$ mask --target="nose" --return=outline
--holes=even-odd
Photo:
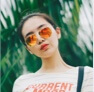
[[[39,35],[40,34],[36,34],[37,38],[37,41],[38,45],[39,45],[45,41],[46,40]]]

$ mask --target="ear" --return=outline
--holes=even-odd
[[[56,31],[58,39],[62,38],[61,37],[61,31],[59,27],[56,27]]]
[[[25,46],[28,51],[32,54],[33,54],[31,50],[30,50],[28,46]]]

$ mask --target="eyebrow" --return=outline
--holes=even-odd
[[[27,33],[25,37],[27,37],[29,35],[34,33],[35,32],[30,32],[28,33]],[[38,27],[36,28],[38,29],[42,28],[45,24],[43,24]]]

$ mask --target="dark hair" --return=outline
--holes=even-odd
[[[39,16],[43,18],[52,25],[55,30],[57,26],[57,25],[49,16],[43,13],[34,13],[30,14],[26,15],[28,16],[23,17],[18,27],[18,31],[17,29],[18,33],[18,34],[20,38],[20,39],[24,45],[26,45],[22,34],[22,29],[25,22],[30,18],[35,16]]]

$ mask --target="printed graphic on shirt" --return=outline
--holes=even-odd
[[[54,83],[46,83],[40,84],[30,85],[23,91],[26,92],[71,92],[72,89],[74,84],[70,83],[65,82],[67,83],[63,82],[58,82]]]

